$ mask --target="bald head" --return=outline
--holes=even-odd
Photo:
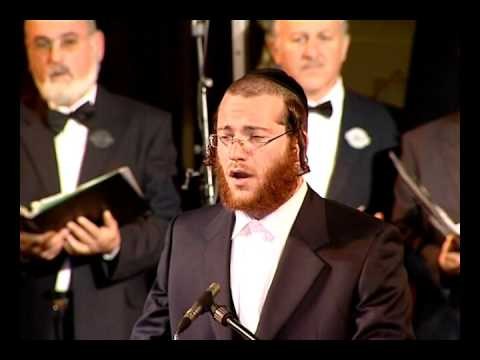
[[[84,22],[88,28],[91,33],[95,32],[97,29],[96,21],[94,20],[56,20],[59,21],[75,21]],[[30,23],[38,21],[47,21],[45,20],[25,20],[24,23],[24,27],[25,31],[27,28],[27,24]]]
[[[273,37],[275,34],[274,30],[277,22],[281,21],[283,20],[258,20],[258,22],[262,28],[265,32],[267,39]],[[348,20],[337,20],[340,21],[342,25],[342,29],[344,33],[345,34],[349,34],[349,24]]]

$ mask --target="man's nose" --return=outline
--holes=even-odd
[[[245,153],[244,142],[243,140],[237,138],[233,138],[229,146],[229,158],[233,160],[243,159],[245,157]]]
[[[306,42],[303,53],[304,56],[309,58],[314,59],[319,55],[319,47],[317,42],[311,39],[310,39]]]
[[[62,58],[62,50],[59,44],[53,43],[50,48],[49,51],[49,60],[52,62],[56,63],[61,62]]]

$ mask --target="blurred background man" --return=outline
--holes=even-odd
[[[112,94],[96,83],[104,53],[104,36],[93,20],[28,20],[24,22],[25,38],[29,67],[39,95],[20,107],[20,204],[27,205],[32,201],[57,193],[73,191],[79,184],[122,166],[129,166],[140,185],[151,208],[151,213],[131,224],[119,224],[108,210],[104,214],[104,224],[99,226],[82,217],[67,224],[63,229],[40,234],[20,232],[21,275],[20,286],[20,337],[26,339],[128,339],[133,322],[139,315],[152,279],[152,275],[163,246],[162,240],[168,222],[179,210],[179,198],[172,181],[175,171],[176,151],[172,142],[170,114],[129,99]]]
[[[393,219],[403,231],[406,241],[406,264],[415,295],[414,327],[418,339],[460,339],[460,262],[459,239],[452,235],[445,237],[432,225],[427,215],[416,202],[412,194],[399,177],[395,185],[395,206],[393,212]],[[402,137],[402,160],[407,171],[421,184],[427,189],[433,202],[441,207],[456,225],[460,226],[460,112],[454,112],[408,132]]]
[[[386,157],[386,150],[397,146],[397,132],[395,122],[383,106],[344,88],[341,72],[343,64],[346,60],[350,43],[350,38],[347,20],[274,20],[270,25],[266,40],[275,63],[297,80],[302,86],[307,96],[309,108],[308,129],[309,139],[308,158],[311,171],[305,177],[310,186],[320,195],[372,213],[378,211],[389,214],[392,200],[393,170]],[[375,182],[377,176],[382,176],[382,181]]]

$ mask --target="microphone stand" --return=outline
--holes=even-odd
[[[205,54],[207,49],[208,35],[209,20],[192,20],[192,33],[196,40],[198,59],[199,77],[197,89],[197,106],[198,120],[203,142],[203,153],[206,154],[209,141],[209,128],[208,119],[207,96],[207,88],[211,88],[213,85],[213,80],[206,77],[204,72]],[[204,179],[203,191],[206,204],[213,205],[216,203],[216,194],[213,179],[213,173],[211,167],[203,165]],[[199,174],[203,171],[194,173],[190,169],[189,177]]]
[[[210,311],[214,319],[223,326],[227,326],[233,329],[237,333],[242,336],[246,340],[259,340],[250,331],[241,324],[225,306],[213,303],[210,308]]]

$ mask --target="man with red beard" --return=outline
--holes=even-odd
[[[171,338],[186,311],[213,281],[218,283],[221,289],[215,299],[216,304],[226,305],[244,326],[259,339],[406,339],[412,337],[410,317],[410,298],[403,261],[402,244],[399,234],[394,227],[353,209],[321,197],[311,190],[301,175],[309,171],[306,157],[307,137],[307,101],[301,86],[282,70],[266,69],[247,74],[229,87],[220,104],[206,164],[213,166],[219,183],[220,204],[186,213],[172,221],[166,237],[166,247],[159,264],[156,281],[147,298],[143,314],[134,327],[131,339]],[[178,334],[178,339],[236,339],[230,328],[223,327],[210,316],[201,316]]]
[[[151,284],[163,245],[162,241],[169,221],[179,210],[179,198],[172,180],[176,170],[175,163],[176,153],[172,139],[170,114],[132,100],[111,93],[96,83],[104,53],[104,35],[93,20],[25,20],[25,43],[30,71],[39,93],[37,107],[28,107],[22,102],[20,116],[20,204],[24,205],[60,192],[66,193],[74,191],[78,185],[122,166],[129,166],[153,211],[129,223],[119,223],[107,209],[104,213],[104,223],[95,224],[84,216],[68,222],[62,229],[40,233],[20,231],[20,312],[19,327],[21,339],[127,339],[135,321],[141,313],[142,307]]]

